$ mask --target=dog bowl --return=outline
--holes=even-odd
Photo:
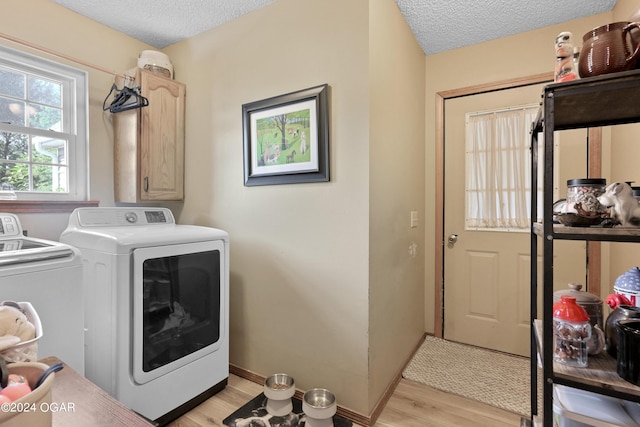
[[[264,387],[264,393],[267,398],[267,403],[266,408],[268,413],[275,416],[284,416],[290,413],[293,409],[292,398],[295,393],[295,381],[289,374],[279,373],[270,376],[265,380]]]
[[[320,388],[314,388],[304,393],[302,404],[302,409],[306,416],[305,427],[333,427],[333,417],[337,410],[337,405],[335,395],[326,389]]]

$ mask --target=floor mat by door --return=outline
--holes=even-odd
[[[447,392],[475,400],[528,417],[531,413],[530,394],[530,363],[528,358],[498,352],[448,341],[428,335],[423,343],[403,372],[404,378]]]

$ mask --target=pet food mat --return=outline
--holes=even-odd
[[[303,413],[301,400],[296,398],[292,398],[293,408],[292,412],[285,416],[275,416],[269,415],[266,409],[267,397],[262,393],[253,399],[223,420],[224,425],[230,427],[252,427],[256,426],[265,427],[275,426],[282,427],[305,427],[305,414]],[[353,427],[352,422],[335,414],[333,418],[334,427]]]

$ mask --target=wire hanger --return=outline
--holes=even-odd
[[[140,94],[140,88],[138,87],[131,88],[126,86],[120,89],[113,83],[110,91],[103,103],[103,111],[109,110],[112,113],[116,113],[133,109],[145,107],[149,105],[148,99]],[[113,93],[113,100],[109,106],[106,105],[109,98]]]

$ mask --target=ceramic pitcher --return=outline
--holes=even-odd
[[[583,44],[579,59],[579,71],[580,77],[591,77],[604,74],[630,70],[636,67],[640,54],[640,45],[638,37],[633,37],[632,32],[636,35],[640,30],[640,23],[634,22],[617,22],[597,27],[583,35]]]

